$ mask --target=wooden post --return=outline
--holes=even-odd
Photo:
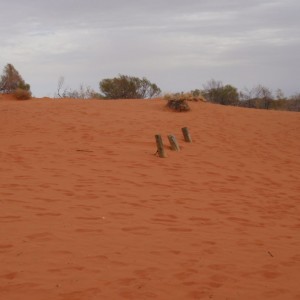
[[[164,158],[166,158],[167,157],[165,153],[163,144],[161,135],[155,135],[156,142],[157,146],[157,152],[159,156],[159,157]]]
[[[182,131],[184,136],[184,140],[187,142],[191,143],[192,141],[189,131],[187,127],[183,127],[185,128],[182,128]]]
[[[177,141],[175,136],[173,135],[168,135],[168,137],[171,147],[172,150],[175,151],[179,152],[180,150],[180,148]]]

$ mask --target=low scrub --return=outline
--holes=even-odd
[[[164,99],[168,100],[185,101],[192,101],[197,102],[199,101],[204,102],[208,101],[199,93],[194,92],[190,92],[188,93],[177,93],[165,94]]]
[[[16,99],[21,100],[26,100],[30,99],[32,94],[31,94],[30,90],[22,89],[23,88],[18,88],[14,91],[14,95]]]
[[[152,98],[158,96],[161,92],[160,88],[156,84],[152,83],[146,78],[141,78],[124,75],[119,75],[118,77],[112,78],[103,79],[99,84],[100,89],[103,94],[103,98],[110,99],[147,99]]]
[[[186,93],[182,93],[166,94],[164,97],[165,100],[167,100],[167,107],[172,110],[174,111],[181,112],[185,112],[190,111],[190,107],[188,103],[190,101],[197,102],[201,101],[202,102],[206,102],[206,99],[197,91],[191,91],[193,92]]]
[[[185,112],[190,111],[190,108],[187,101],[182,99],[178,100],[174,99],[170,99],[169,101],[168,99],[167,106],[168,108],[174,111],[181,112]]]

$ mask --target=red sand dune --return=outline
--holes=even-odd
[[[0,300],[75,300],[106,299],[280,299],[300,299],[300,149],[300,113],[267,111],[226,107],[204,103],[191,103],[192,111],[188,113],[176,113],[165,110],[163,100],[100,101],[35,99],[28,101],[15,101],[2,95],[0,99],[0,205]],[[167,150],[168,158],[162,159],[154,155],[156,148],[154,134],[162,134],[166,145],[168,133],[175,134],[183,150],[178,153]],[[190,144],[184,142],[180,131],[185,125],[189,128],[194,142]]]

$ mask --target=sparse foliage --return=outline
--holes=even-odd
[[[65,79],[63,76],[60,76],[58,80],[57,91],[57,95],[59,98],[63,98],[63,96],[66,92],[66,90],[62,90],[63,88],[64,83]]]
[[[86,99],[101,98],[99,94],[94,91],[90,86],[87,86],[83,84],[80,84],[79,88],[76,90],[75,88],[74,90],[65,88],[64,86],[65,80],[63,76],[61,76],[58,81],[56,97],[61,98],[67,98],[82,99]]]
[[[248,107],[250,108],[267,109],[271,109],[274,98],[273,99],[272,91],[268,88],[264,86],[259,84],[251,89],[250,90],[245,88],[241,93],[240,91],[240,100],[241,98],[240,106]]]
[[[253,88],[253,94],[254,98],[261,99],[273,99],[272,91],[268,88],[264,86],[259,84],[259,85]]]
[[[103,93],[105,98],[110,99],[140,99],[151,98],[158,95],[162,92],[157,85],[150,82],[148,79],[144,78],[141,79],[137,77],[133,77],[125,75],[118,75],[120,76],[110,79],[103,79],[99,84],[101,92]]]
[[[70,90],[65,92],[65,97],[69,98],[80,99],[88,99],[99,98],[98,94],[89,86],[83,85],[85,84],[80,84],[79,88],[76,90]]]
[[[282,90],[280,88],[276,90],[275,95],[276,99],[279,100],[286,100],[286,98]]]
[[[14,95],[16,99],[21,100],[27,100],[31,98],[31,94],[30,90],[22,89],[23,88],[18,88],[14,91]]]
[[[300,112],[300,93],[293,95],[290,99],[286,101],[287,105],[287,109],[291,111],[295,111]]]
[[[5,93],[12,93],[18,89],[21,89],[26,91],[30,91],[30,85],[26,83],[22,77],[12,64],[8,64],[4,67],[3,74],[1,75],[0,86],[0,92]]]
[[[182,93],[175,93],[165,94],[164,99],[169,100],[178,100],[193,101],[197,102],[199,101],[204,102],[208,101],[202,95],[199,90],[195,90],[187,93],[180,92]]]
[[[231,85],[226,85],[224,86],[222,82],[213,79],[209,81],[204,86],[203,94],[208,101],[224,105],[237,105],[239,102],[239,95],[237,89]]]

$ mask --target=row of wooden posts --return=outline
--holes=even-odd
[[[161,135],[157,134],[155,136],[157,148],[157,152],[159,156],[159,157],[163,158],[167,157],[164,147]],[[175,151],[180,151],[180,148],[177,141],[175,136],[173,135],[168,135],[168,139],[172,150]],[[182,128],[182,130],[185,142],[191,143],[192,141],[189,131],[187,127]]]

